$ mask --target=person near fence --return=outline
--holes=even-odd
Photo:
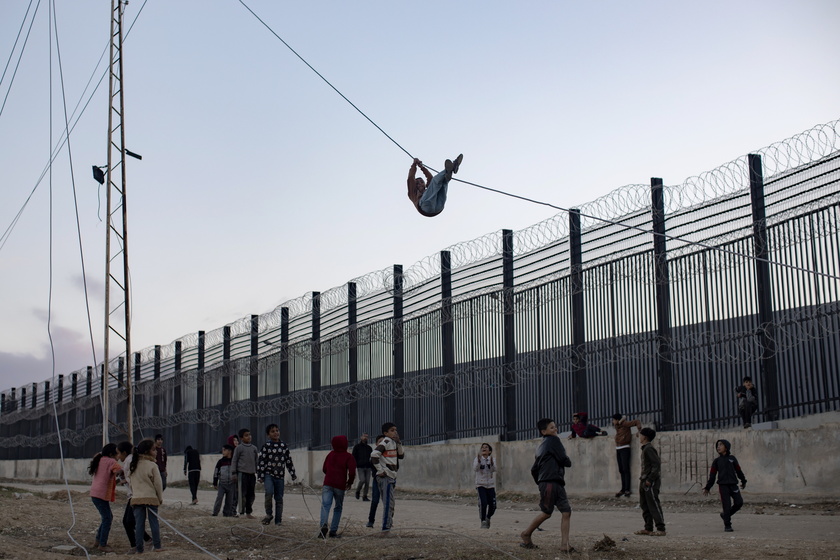
[[[568,439],[579,437],[584,438],[592,438],[598,436],[608,436],[607,432],[603,431],[597,426],[588,422],[588,414],[585,412],[578,412],[573,414],[573,420],[571,428],[571,432]]]
[[[656,431],[651,428],[643,428],[637,434],[641,447],[640,501],[640,506],[645,524],[644,529],[635,532],[636,535],[666,536],[664,516],[661,506],[659,496],[661,485],[661,460],[657,450],[653,447],[652,442],[656,436]]]
[[[273,518],[276,526],[282,523],[283,504],[285,485],[285,473],[287,469],[293,482],[297,479],[292,459],[288,448],[284,442],[280,440],[280,431],[277,424],[269,424],[265,430],[269,440],[262,446],[259,456],[257,470],[258,481],[264,483],[265,497],[265,516],[260,523],[264,525],[269,525]],[[272,506],[276,507],[272,516]]]
[[[331,538],[341,537],[338,533],[339,525],[343,508],[343,503],[346,491],[352,489],[356,473],[356,464],[352,454],[347,451],[349,444],[347,437],[343,435],[336,435],[331,440],[332,449],[325,458],[322,469],[325,475],[322,491],[322,502],[320,516],[320,538],[326,538],[328,533]],[[329,514],[331,506],[333,510],[332,522],[328,527]]]
[[[116,444],[108,443],[92,459],[89,465],[88,472],[93,478],[90,488],[90,495],[93,503],[100,515],[100,524],[95,535],[94,547],[103,552],[113,552],[112,548],[108,546],[108,540],[113,518],[111,503],[115,501],[116,493],[116,475],[123,469],[118,460],[118,449]]]
[[[355,493],[355,498],[360,500],[360,492],[364,501],[368,501],[368,493],[373,470],[370,459],[372,449],[368,442],[368,433],[363,433],[358,443],[353,447],[352,454],[356,464],[358,483]]]
[[[160,533],[158,515],[158,507],[163,503],[163,483],[159,468],[156,463],[156,442],[149,439],[143,439],[137,446],[133,454],[129,470],[132,495],[130,502],[132,506],[135,519],[135,536],[145,533],[146,518],[148,517],[154,551],[163,551]],[[144,540],[136,539],[136,553],[144,553]]]
[[[538,485],[540,494],[539,513],[525,530],[520,533],[520,547],[528,549],[539,548],[532,542],[532,534],[541,524],[552,516],[555,506],[561,513],[561,536],[560,551],[570,553],[577,551],[569,543],[571,508],[565,489],[565,469],[571,467],[571,462],[559,437],[556,423],[551,418],[541,418],[536,425],[543,439],[535,452],[535,460],[530,471],[534,482]]]
[[[129,441],[122,441],[117,447],[119,454],[126,454],[121,462],[122,466],[122,471],[117,474],[117,482],[125,486],[127,493],[127,500],[122,520],[123,526],[130,544],[130,550],[136,550],[136,537],[135,532],[136,522],[131,504],[131,500],[132,494],[130,480],[130,467],[134,452],[134,446]],[[144,542],[151,542],[152,538],[148,533],[144,531]]]
[[[214,469],[213,486],[217,491],[217,496],[214,505],[212,515],[217,516],[221,510],[224,517],[237,517],[235,500],[236,490],[236,477],[232,473],[232,469],[231,465],[234,448],[231,444],[225,444],[222,449],[222,456],[217,462]],[[222,504],[224,500],[224,507],[222,510]]]
[[[163,434],[156,434],[154,439],[155,449],[155,460],[161,476],[163,490],[165,490],[167,485],[167,463],[168,457],[166,449],[163,446]]]
[[[639,420],[629,420],[619,413],[615,413],[612,418],[612,424],[616,431],[615,435],[615,439],[617,462],[621,480],[621,490],[615,494],[615,498],[631,496],[631,469],[630,465],[631,457],[632,427],[636,427],[640,431],[643,426]]]
[[[752,416],[758,409],[758,396],[757,389],[754,384],[751,377],[747,376],[742,379],[742,385],[735,388],[738,401],[739,412],[743,422],[743,428],[751,428]]]
[[[447,198],[448,186],[453,174],[458,172],[463,157],[462,153],[454,160],[445,160],[444,171],[439,172],[433,177],[429,171],[419,159],[415,158],[410,168],[407,184],[408,188],[408,196],[420,214],[427,217],[434,217],[443,211]],[[426,177],[426,180],[416,176],[418,167]]]
[[[375,517],[380,499],[379,486],[377,482],[378,478],[374,478],[373,484],[371,486],[371,496],[370,507],[368,517],[368,522],[366,525],[367,528],[374,528]],[[378,446],[384,437],[383,433],[376,436],[375,445]]]
[[[253,519],[253,505],[255,500],[256,472],[258,462],[259,452],[256,446],[252,444],[252,434],[248,428],[242,428],[239,432],[239,443],[234,452],[232,463],[232,470],[238,481],[241,489],[239,504],[239,514],[245,514],[246,518]]]
[[[234,512],[238,507],[241,493],[240,486],[240,481],[238,477],[234,477],[233,494],[233,506]],[[239,446],[240,442],[238,434],[231,434],[227,439],[226,444],[232,446],[234,450]]]
[[[731,517],[742,508],[744,501],[738,486],[739,478],[741,482],[740,490],[745,488],[747,481],[738,461],[731,453],[731,445],[729,441],[721,439],[716,442],[716,451],[718,455],[712,463],[709,478],[702,492],[706,497],[714,484],[716,477],[723,511],[720,515],[724,523],[724,532],[732,532]]]
[[[492,456],[492,446],[488,443],[482,443],[480,449],[479,454],[473,459],[473,469],[475,473],[475,483],[479,499],[479,514],[482,528],[490,529],[491,518],[496,509],[495,475],[496,469],[496,464],[495,460]]]
[[[399,467],[399,461],[404,458],[404,450],[395,423],[387,422],[382,425],[382,432],[383,438],[371,453],[371,462],[376,471],[376,481],[379,486],[379,496],[383,506],[382,519],[382,532],[387,533],[392,529],[395,506],[395,490],[397,474]]]
[[[187,446],[184,452],[184,475],[187,477],[192,499],[191,505],[198,505],[197,492],[200,482],[201,466],[201,460],[199,451],[191,446]]]

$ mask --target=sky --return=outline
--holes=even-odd
[[[133,0],[125,9],[126,25],[135,22],[123,46],[126,147],[144,158],[127,162],[132,310],[132,348],[136,351],[271,310],[310,291],[323,291],[398,263],[407,267],[450,246],[502,229],[520,230],[555,215],[554,209],[453,182],[445,211],[434,219],[418,215],[404,192],[411,155],[440,170],[445,159],[465,154],[458,178],[566,208],[589,202],[627,184],[644,184],[659,176],[668,186],[838,117],[840,4],[834,0],[652,1],[482,1],[369,2],[243,0],[267,25],[371,120],[365,118],[297,57],[237,0]],[[48,2],[41,2],[22,49],[30,18],[24,20],[30,0],[0,1],[0,100],[0,391],[74,372],[101,359],[104,322],[105,190],[91,178],[91,165],[105,165],[108,109],[107,80],[89,95],[106,68],[111,3],[106,0],[59,0],[52,15],[55,31],[50,39]],[[49,168],[49,154],[65,128],[65,114],[90,98],[67,143]]]

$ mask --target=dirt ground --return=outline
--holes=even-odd
[[[805,502],[745,494],[746,506],[733,520],[734,533],[724,533],[717,499],[703,497],[698,490],[687,496],[663,496],[667,537],[643,537],[632,534],[643,525],[635,500],[569,495],[573,506],[571,543],[580,553],[569,555],[559,551],[559,514],[555,514],[532,539],[541,548],[529,551],[518,547],[518,535],[536,514],[536,496],[501,496],[490,529],[480,529],[475,497],[402,493],[398,486],[394,529],[388,538],[379,537],[379,530],[366,528],[368,504],[348,494],[341,523],[341,539],[317,539],[320,490],[290,485],[286,487],[285,508],[282,527],[262,526],[257,519],[211,517],[215,494],[209,486],[199,491],[199,504],[192,507],[186,487],[168,487],[160,514],[164,551],[154,557],[188,560],[215,558],[224,560],[291,559],[480,559],[503,558],[536,559],[574,558],[618,560],[645,559],[840,559],[840,502],[814,499]],[[70,536],[85,547],[91,547],[100,520],[84,486],[70,486],[70,492],[61,484],[34,485],[0,481],[0,559],[44,560],[73,559],[86,556],[84,549],[75,546]],[[89,549],[89,557],[120,557],[129,550],[121,521],[126,499],[121,495],[113,506],[114,518],[109,542],[116,552],[106,554]],[[263,511],[259,485],[255,513]]]

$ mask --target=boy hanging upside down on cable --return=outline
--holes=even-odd
[[[415,158],[411,166],[407,182],[408,190],[408,196],[420,214],[427,217],[434,217],[443,211],[447,196],[448,184],[453,174],[457,173],[463,157],[462,153],[454,161],[447,159],[445,163],[445,170],[438,173],[433,177],[419,159]],[[418,166],[426,177],[426,181],[416,176]]]

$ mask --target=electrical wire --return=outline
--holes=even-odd
[[[11,77],[8,89],[4,98],[2,106],[0,106],[0,115],[1,117],[5,107],[16,75],[31,32],[38,9],[40,5],[40,0],[39,0],[31,19],[29,28],[25,38],[13,73]],[[5,77],[7,69],[15,50],[20,34],[20,29],[19,31],[10,55],[9,62],[7,62],[6,68],[4,69],[3,76],[0,80],[0,84]],[[21,31],[26,20],[26,14],[21,25]],[[31,6],[31,0],[26,13],[27,15]]]

